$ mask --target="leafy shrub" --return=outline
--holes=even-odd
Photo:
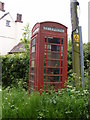
[[[28,47],[26,46],[28,48],[26,52],[21,54],[17,54],[7,55],[2,57],[2,80],[3,86],[7,87],[9,85],[13,85],[11,84],[15,85],[18,81],[19,80],[21,79],[22,81],[27,82],[28,85],[28,76],[29,70],[28,72],[29,68],[29,53],[30,51]],[[72,73],[73,73],[72,70],[72,51],[71,42],[69,39],[68,46],[68,79],[71,80],[73,78]],[[88,64],[90,64],[89,60],[90,62],[89,58],[90,60],[89,55],[90,57],[88,49],[87,45],[88,47],[89,43],[87,44],[83,44],[84,53],[84,57],[85,73],[85,77],[89,76],[88,75],[88,70],[90,65]],[[24,35],[24,40],[23,42],[24,43],[26,44],[26,42],[24,42],[25,41],[26,41],[25,37],[26,38]]]
[[[28,77],[29,63],[29,57],[25,56],[27,55],[23,53],[21,54],[17,54],[7,55],[2,57],[2,85],[6,87],[10,85],[12,85],[12,84],[17,86],[17,84],[18,80],[22,79],[23,82],[27,82],[28,84],[27,80],[28,82]]]
[[[87,71],[89,70],[90,62],[90,49],[89,51],[90,47],[90,43],[89,41],[86,45],[84,42],[83,47],[84,59],[84,64],[86,72]]]
[[[84,43],[83,45],[83,49],[84,63],[84,76],[86,80],[88,76],[88,74],[89,70],[90,72],[90,66],[89,68],[90,64],[90,49],[89,51],[90,46],[90,42],[86,43],[88,44]],[[72,63],[72,44],[70,39],[69,38],[68,45],[68,73],[67,71],[68,75],[68,79],[72,79],[73,75],[72,77],[73,71],[72,66],[73,68]]]

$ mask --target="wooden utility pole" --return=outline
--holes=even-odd
[[[81,54],[83,54],[79,52],[82,50],[79,50],[83,47],[80,47],[80,42],[81,44],[80,39],[79,31],[80,33],[79,24],[79,20],[77,12],[77,7],[79,4],[80,3],[76,1],[78,0],[71,0],[70,2],[71,12],[71,16],[72,30],[72,53],[73,67],[73,71],[74,75],[72,76],[74,76],[75,86],[81,86],[81,82],[82,78],[81,73],[82,75],[81,70]]]

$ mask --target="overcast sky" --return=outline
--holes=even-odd
[[[6,12],[10,12],[11,15],[14,20],[16,19],[16,14],[18,13],[22,14],[22,19],[25,25],[28,23],[30,23],[30,26],[32,30],[33,25],[37,23],[37,22],[48,21],[53,21],[58,22],[62,24],[63,24],[68,27],[68,36],[70,39],[71,30],[70,7],[70,0],[0,0],[0,1],[5,3],[5,8]],[[82,31],[83,43],[88,42],[88,4],[89,0],[78,0],[80,4],[79,11],[79,23],[81,27],[82,25]]]

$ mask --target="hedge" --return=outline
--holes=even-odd
[[[2,85],[6,87],[12,84],[15,85],[17,85],[18,80],[20,80],[20,79],[24,81],[28,81],[28,77],[29,63],[29,57],[27,57],[27,55],[23,53],[21,54],[13,54],[7,55],[2,57]]]
[[[2,80],[3,86],[7,87],[9,85],[14,84],[14,86],[17,82],[17,81],[21,79],[22,80],[28,83],[27,80],[28,82],[29,64],[29,55],[25,53],[20,54],[19,52],[19,54],[15,54],[7,55],[2,57]],[[88,49],[88,45],[90,45],[90,43],[86,43],[88,44],[83,44],[84,56],[84,60],[85,70],[87,73],[90,65],[90,55]],[[71,41],[69,41],[68,44],[68,79],[72,77],[71,74],[72,76],[72,52]]]

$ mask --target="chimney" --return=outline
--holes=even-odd
[[[22,14],[18,14],[17,12],[17,17],[15,22],[18,22],[23,23],[22,18]]]
[[[0,2],[0,11],[1,11],[5,12],[4,7],[4,3]]]

